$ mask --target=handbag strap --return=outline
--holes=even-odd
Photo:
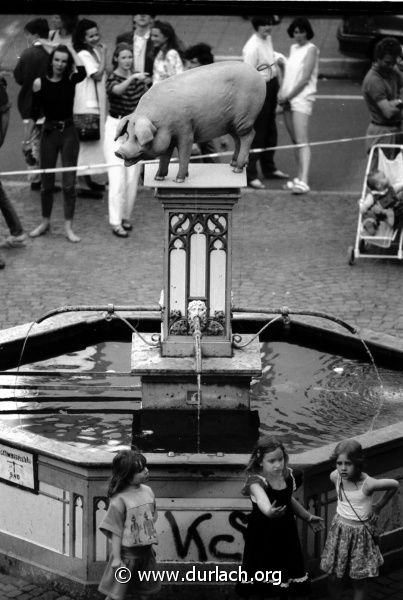
[[[95,89],[95,93],[97,101],[98,107],[100,109],[99,97],[98,95],[97,84],[96,80],[92,78],[94,83]]]
[[[374,535],[370,528],[367,526],[366,522],[362,520],[351,503],[348,497],[344,488],[342,480],[341,480],[339,484],[340,495],[340,499],[342,499],[342,495],[344,492],[344,496],[350,507],[353,511],[356,517],[367,530],[370,534],[374,542],[376,543],[376,540]]]

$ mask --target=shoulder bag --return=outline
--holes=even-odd
[[[95,113],[82,113],[80,114],[74,114],[73,118],[74,120],[74,124],[78,132],[79,140],[87,142],[88,141],[96,141],[100,140],[100,115]],[[99,100],[97,88],[97,84],[95,80],[93,80],[95,87],[95,92],[97,101],[99,107]]]

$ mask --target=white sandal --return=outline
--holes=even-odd
[[[294,183],[292,190],[292,194],[304,194],[310,192],[310,187],[306,183],[301,180],[299,180]]]
[[[300,183],[300,180],[296,177],[291,180],[287,181],[282,187],[282,189],[289,191],[291,191],[293,190],[295,185]]]

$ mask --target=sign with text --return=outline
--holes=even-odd
[[[38,493],[37,463],[37,455],[33,454],[11,446],[0,444],[0,479],[8,484],[17,486]]]

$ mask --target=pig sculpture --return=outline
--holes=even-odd
[[[193,143],[206,141],[225,134],[230,134],[234,140],[235,148],[231,162],[234,172],[241,172],[246,163],[251,144],[255,134],[254,123],[264,102],[266,89],[262,76],[252,67],[244,63],[227,61],[212,64],[192,69],[155,84],[142,97],[135,111],[122,119],[118,125],[115,140],[126,134],[125,139],[115,154],[129,166],[139,161],[160,157],[158,170],[155,179],[162,181],[167,174],[169,164],[174,148],[178,149],[179,168],[175,182],[183,183],[188,173],[188,167]]]

